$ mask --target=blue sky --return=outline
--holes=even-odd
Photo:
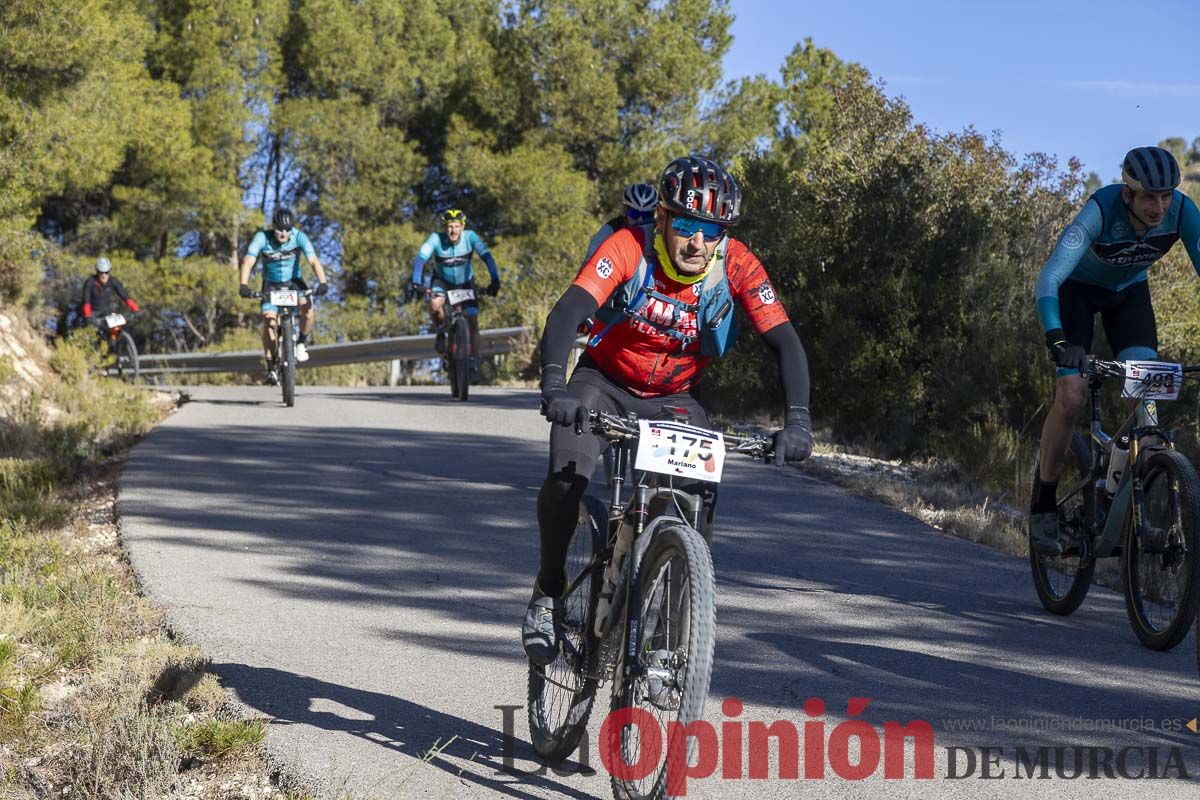
[[[1200,24],[1200,0],[1120,1],[1106,0],[1002,0],[986,3],[969,0],[731,0],[734,40],[724,62],[727,79],[762,73],[778,81],[780,66],[795,44],[807,37],[846,60],[859,62],[887,84],[888,95],[905,97],[916,119],[940,131],[956,131],[973,124],[980,131],[1000,130],[1002,144],[1012,152],[1045,151],[1065,159],[1073,154],[1105,180],[1117,177],[1124,151],[1171,136],[1200,137],[1200,48],[1195,43]]]

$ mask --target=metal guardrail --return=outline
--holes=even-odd
[[[434,335],[413,335],[337,344],[313,345],[308,348],[309,360],[298,365],[301,369],[345,364],[381,361],[424,360],[440,357],[434,349]],[[159,375],[188,373],[259,372],[263,369],[263,355],[261,350],[221,353],[192,353],[139,356],[140,373],[147,375]],[[533,333],[527,326],[480,331],[480,355],[493,355],[511,352],[519,341]]]

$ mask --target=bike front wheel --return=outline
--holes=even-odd
[[[1031,534],[1027,533],[1030,565],[1035,589],[1044,608],[1054,614],[1068,615],[1075,611],[1083,601],[1091,585],[1095,565],[1090,546],[1092,524],[1095,518],[1095,492],[1090,483],[1091,471],[1091,453],[1083,437],[1076,433],[1072,438],[1065,465],[1060,478],[1060,486],[1075,487],[1087,479],[1087,485],[1061,503],[1058,508],[1060,525],[1067,536],[1067,548],[1061,556],[1041,555],[1034,550]],[[1035,464],[1032,477],[1033,498],[1036,499],[1041,462]]]
[[[293,331],[293,321],[290,316],[284,316],[279,334],[282,338],[279,344],[280,357],[282,397],[286,407],[293,407],[295,402],[295,390],[296,368]]]
[[[1200,552],[1197,528],[1200,523],[1200,480],[1190,462],[1176,450],[1155,450],[1140,462],[1139,471],[1143,486],[1145,523],[1140,534],[1131,511],[1126,520],[1122,573],[1127,613],[1135,634],[1145,647],[1156,650],[1167,650],[1177,645],[1186,635],[1196,615],[1200,592],[1197,576],[1200,572]]]
[[[674,777],[679,781],[694,754],[696,741],[669,737],[669,730],[681,736],[682,727],[701,718],[710,683],[715,639],[715,587],[710,553],[702,536],[687,524],[679,523],[661,527],[648,547],[638,572],[643,595],[638,623],[641,640],[636,665],[626,665],[630,643],[625,641],[612,695],[612,711],[600,747],[607,749],[604,758],[612,773],[612,790],[617,800],[652,800],[676,794]]]
[[[136,345],[128,332],[122,330],[115,341],[116,365],[118,376],[128,381],[136,381],[139,375],[139,360]]]
[[[607,513],[603,505],[586,495],[580,505],[577,524],[568,548],[566,567],[568,587],[562,601],[562,615],[558,622],[561,647],[557,659],[543,668],[530,664],[528,674],[528,717],[532,744],[538,755],[549,761],[561,761],[573,753],[586,733],[598,681],[595,668],[597,642],[593,633],[594,615],[605,565],[594,557],[603,549],[607,530]]]
[[[469,326],[465,316],[460,315],[454,320],[450,340],[450,358],[452,362],[451,378],[454,397],[462,401],[467,401],[471,376],[470,367],[470,335]]]

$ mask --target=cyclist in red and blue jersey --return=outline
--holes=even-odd
[[[805,460],[812,450],[807,359],[802,344],[761,263],[728,229],[740,220],[742,193],[733,177],[712,160],[692,156],[671,161],[662,174],[654,225],[628,227],[605,238],[548,315],[541,345],[541,391],[546,415],[551,422],[549,469],[536,499],[542,559],[522,628],[523,647],[531,661],[542,666],[554,660],[558,648],[554,617],[565,582],[566,547],[577,523],[579,504],[606,440],[589,432],[576,436],[573,426],[584,423],[588,409],[653,418],[661,415],[665,405],[686,411],[692,424],[708,428],[709,415],[696,394],[704,368],[733,344],[734,303],[742,307],[754,331],[776,352],[785,402],[785,427],[774,436],[775,463]],[[597,321],[586,348],[568,382],[565,365],[580,323],[595,314]],[[705,497],[701,533],[710,540],[716,496],[712,483],[688,487]]]
[[[318,278],[312,292],[317,297],[328,293],[328,284],[324,269],[308,237],[296,228],[294,213],[286,208],[279,208],[273,213],[271,230],[260,230],[253,237],[242,260],[239,293],[245,298],[253,295],[248,282],[253,267],[260,259],[263,265],[262,292],[289,287],[303,291],[309,288],[301,276],[300,255],[304,255]],[[272,360],[278,325],[278,307],[264,300],[261,305],[263,316],[262,340],[267,364],[267,383],[273,385],[278,381],[277,366]],[[307,347],[315,317],[313,305],[306,297],[302,301],[300,317],[300,333],[296,349],[296,361],[301,362],[308,360]]]
[[[1087,382],[1079,373],[1092,346],[1095,315],[1099,313],[1116,360],[1154,359],[1157,355],[1158,335],[1147,279],[1149,268],[1181,239],[1196,271],[1200,276],[1200,210],[1191,198],[1177,190],[1182,174],[1172,153],[1157,146],[1131,149],[1123,161],[1122,182],[1098,189],[1062,233],[1036,284],[1037,309],[1052,359],[1058,366],[1054,402],[1042,429],[1039,476],[1030,518],[1031,538],[1037,552],[1058,556],[1063,550],[1056,509],[1057,484],[1078,415],[1088,400]]]
[[[445,352],[445,294],[448,289],[473,288],[473,283],[472,255],[479,255],[489,270],[490,282],[485,290],[489,296],[495,297],[499,293],[500,283],[497,264],[486,244],[476,232],[466,228],[467,218],[461,209],[449,209],[440,216],[445,228],[444,232],[431,234],[421,247],[414,260],[411,282],[411,293],[426,296],[431,323],[436,331],[435,348],[439,354]],[[478,302],[473,300],[464,304],[470,330],[472,353],[478,353],[480,348],[478,314]],[[471,356],[471,374],[477,373],[479,356]]]

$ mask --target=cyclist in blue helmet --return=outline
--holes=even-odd
[[[1039,475],[1030,517],[1031,539],[1036,552],[1052,556],[1063,553],[1056,507],[1057,485],[1079,412],[1088,401],[1087,381],[1079,374],[1092,347],[1095,314],[1099,314],[1117,360],[1153,359],[1157,356],[1158,334],[1147,279],[1149,269],[1181,239],[1195,269],[1200,275],[1200,213],[1195,202],[1176,188],[1182,180],[1179,165],[1171,152],[1159,147],[1139,147],[1129,151],[1123,162],[1121,183],[1103,187],[1091,195],[1080,212],[1064,230],[1036,282],[1037,309],[1051,357],[1058,367],[1054,402],[1042,430]]]

